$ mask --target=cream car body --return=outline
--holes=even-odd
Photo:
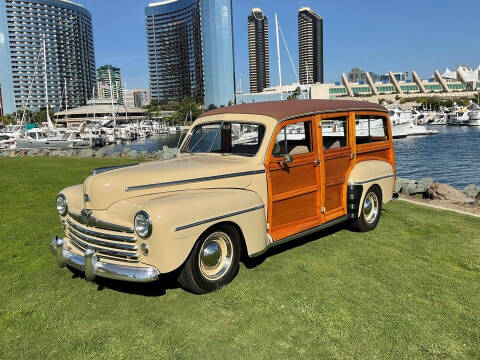
[[[253,257],[266,251],[275,242],[269,233],[268,208],[270,204],[266,165],[276,129],[282,122],[273,116],[245,112],[227,113],[206,115],[195,121],[192,128],[209,123],[227,122],[259,124],[265,127],[265,133],[256,155],[247,157],[238,155],[209,153],[192,154],[179,152],[176,158],[169,160],[147,162],[132,166],[97,170],[81,184],[61,190],[69,209],[60,217],[66,233],[63,239],[55,238],[51,245],[60,266],[69,265],[85,271],[87,279],[92,280],[97,276],[129,281],[146,282],[156,280],[160,274],[169,273],[182,267],[200,237],[209,229],[219,224],[229,224],[239,232],[246,254]],[[362,185],[361,197],[354,200],[363,203],[366,191],[370,185],[376,184],[381,188],[383,203],[392,199],[395,167],[385,161],[369,160],[353,164],[348,176],[348,186]],[[135,232],[134,218],[141,211],[148,213],[151,223],[151,235],[144,239]],[[304,231],[288,239],[303,235]],[[354,211],[360,214],[360,207]],[[316,230],[324,225],[311,229]]]

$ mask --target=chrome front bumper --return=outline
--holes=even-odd
[[[85,278],[89,281],[94,281],[96,276],[123,281],[138,282],[151,282],[157,280],[159,276],[158,270],[152,267],[138,267],[119,265],[98,261],[96,253],[90,248],[85,251],[84,256],[77,254],[65,249],[65,239],[54,237],[50,245],[52,251],[56,256],[59,267],[62,268],[68,265],[72,267],[85,272]]]

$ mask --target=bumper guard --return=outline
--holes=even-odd
[[[50,245],[52,251],[56,256],[59,267],[62,268],[68,265],[79,270],[84,271],[86,280],[90,281],[94,281],[96,276],[117,280],[133,282],[151,282],[156,280],[160,277],[158,270],[152,267],[137,267],[112,264],[99,261],[95,252],[91,248],[86,249],[84,256],[77,254],[65,249],[65,240],[62,238],[54,237]]]

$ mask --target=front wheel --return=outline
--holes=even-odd
[[[360,214],[353,224],[353,228],[358,231],[363,232],[367,232],[375,229],[379,221],[381,215],[382,203],[382,196],[381,191],[378,186],[375,185],[369,188],[364,198]]]
[[[233,227],[226,225],[219,225],[207,231],[200,237],[186,262],[183,267],[179,275],[178,280],[182,287],[194,293],[201,294],[211,292],[231,282],[238,272],[239,264],[241,241],[237,230]]]

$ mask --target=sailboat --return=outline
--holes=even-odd
[[[47,126],[47,132],[45,133],[42,129],[36,128],[26,131],[25,135],[16,141],[16,147],[21,149],[24,148],[60,148],[83,147],[89,146],[89,142],[81,138],[79,132],[74,130],[68,130],[62,133],[57,130],[50,117],[49,110],[50,110],[48,90],[48,77],[47,68],[46,45],[46,37],[44,33],[43,38],[43,50],[44,72],[45,98]],[[35,77],[35,72],[32,81]]]

